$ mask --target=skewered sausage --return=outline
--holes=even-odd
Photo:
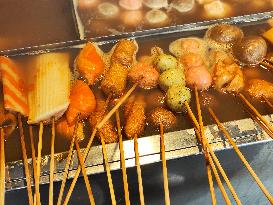
[[[117,141],[118,137],[115,127],[110,118],[103,126],[102,128],[98,130],[98,132],[96,136],[99,140],[101,140],[101,136],[100,136],[101,134],[104,138],[105,143],[112,143]],[[89,122],[92,129],[94,129],[96,125],[100,122],[106,113],[107,107],[106,103],[103,99],[99,98],[97,98],[97,105],[96,109],[89,118]]]
[[[126,107],[125,105],[124,116],[126,121],[125,122],[125,133],[128,138],[133,138],[134,136],[138,136],[143,133],[145,125],[145,118],[146,120],[145,113],[145,106],[144,97],[142,96],[138,96],[133,100],[135,101],[129,100],[129,103]]]
[[[94,84],[99,77],[103,74],[104,70],[104,63],[102,57],[102,53],[100,53],[96,47],[90,42],[88,42],[85,46],[80,52],[77,58],[76,59],[76,65],[79,72],[82,76],[86,78],[89,84]]]
[[[115,47],[111,57],[111,64],[110,68],[106,74],[101,84],[101,87],[104,93],[108,95],[112,95],[114,97],[118,97],[123,94],[124,91],[126,87],[128,71],[128,68],[130,68],[134,60],[137,47],[136,43],[134,41],[126,40],[121,40]]]
[[[95,110],[96,106],[96,100],[94,95],[92,91],[87,84],[80,80],[77,80],[73,86],[71,90],[70,97],[70,104],[66,113],[66,117],[68,122],[70,125],[75,124],[76,121],[79,114],[80,114],[80,119],[84,119],[86,118]]]
[[[151,111],[148,116],[149,116],[148,121],[149,123],[153,125],[153,126],[158,128],[162,122],[162,126],[163,125],[165,130],[172,128],[176,123],[176,118],[174,114],[170,111],[164,108],[160,107],[158,107]]]

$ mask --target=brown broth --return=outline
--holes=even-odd
[[[212,107],[222,122],[248,118],[249,116],[244,110],[244,108],[239,99],[233,95],[221,93],[211,88],[207,91],[204,91],[200,94],[202,106],[204,123],[206,125],[213,123],[207,111],[208,106]],[[139,46],[138,56],[150,54],[150,48],[156,45],[164,49],[165,52],[168,53],[168,45],[172,41],[185,36],[185,34],[179,34],[169,35],[168,36],[147,38],[138,40]],[[17,128],[16,130],[6,141],[6,161],[13,161],[21,159],[21,149],[19,141],[19,133]],[[159,88],[148,90],[138,89],[134,92],[137,94],[144,95],[146,100],[147,105],[146,114],[154,108],[158,106],[164,106],[164,104],[160,103],[162,96],[164,95]],[[266,70],[257,66],[255,67],[246,67],[243,69],[246,79],[246,81],[252,78],[258,78],[266,80],[273,83],[273,75],[272,71]],[[188,117],[185,113],[176,114],[178,123],[171,131],[181,130],[185,129],[192,128],[192,124]],[[43,141],[43,149],[42,154],[46,155],[50,153],[50,144],[51,140],[50,125],[46,125],[44,130]],[[55,153],[67,151],[69,145],[69,141],[63,137],[57,134],[55,146]],[[259,34],[269,28],[267,24],[259,24],[261,25],[250,26],[242,28],[246,34]],[[13,59],[23,68],[32,63],[34,56],[20,56]],[[262,114],[268,114],[273,112],[265,104],[255,100],[250,100]],[[91,131],[87,123],[85,123],[85,139],[80,143],[83,148],[87,145]],[[61,52],[67,52],[71,55],[70,66],[72,69],[74,60],[79,50],[75,48],[73,49],[67,49]],[[158,128],[155,128],[149,125],[145,129],[143,136],[149,136],[159,133]],[[27,123],[24,121],[25,128],[25,132],[28,155],[30,158],[30,147]],[[34,126],[35,145],[37,145],[38,141],[38,126]],[[194,96],[192,92],[192,99],[190,104],[195,114],[196,113]],[[96,93],[101,93],[97,85],[91,89]],[[112,45],[109,45],[101,47],[106,51],[110,49]],[[211,99],[209,105],[204,105],[204,99]],[[203,36],[203,32],[201,32],[195,35]],[[96,140],[95,140],[94,144],[100,143]],[[269,52],[273,49],[269,46]],[[128,85],[129,90],[130,85]]]
[[[70,1],[66,0],[60,0],[56,1],[52,0],[43,1],[23,0],[19,1],[15,0],[0,0],[0,12],[1,16],[0,21],[0,50],[16,48],[37,45],[57,42],[77,39],[77,34],[75,29]]]
[[[97,3],[91,7],[82,7],[80,6],[76,9],[79,14],[84,27],[86,37],[93,37],[118,33],[130,32],[144,30],[161,27],[167,26],[180,25],[187,23],[198,22],[208,20],[216,18],[207,17],[204,10],[203,5],[199,4],[195,1],[195,5],[191,11],[183,13],[181,13],[174,9],[163,9],[161,10],[166,11],[169,18],[169,20],[162,24],[152,25],[145,21],[145,15],[150,9],[144,6],[138,11],[142,17],[140,17],[141,20],[133,26],[125,22],[129,19],[138,19],[138,15],[129,18],[129,17],[125,15],[129,12],[119,7],[119,12],[117,16],[111,18],[109,17],[105,17],[99,14],[97,7],[100,3],[106,2],[110,2],[118,6],[118,0],[93,0]],[[220,18],[227,17],[238,16],[247,14],[251,14],[261,12],[271,11],[273,6],[272,2],[265,0],[260,0],[256,1],[250,0],[222,0],[221,2],[228,4],[231,8],[231,11],[225,16]],[[81,0],[77,0],[80,2]]]

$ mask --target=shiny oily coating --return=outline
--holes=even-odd
[[[242,39],[242,40],[234,44],[233,49],[233,55],[238,59],[240,63],[250,65],[254,65],[258,64],[263,60],[266,55],[267,51],[267,46],[266,42],[262,37],[258,36],[249,36]]]

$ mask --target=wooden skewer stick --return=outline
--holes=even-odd
[[[234,150],[241,160],[256,182],[263,192],[272,205],[273,203],[273,198],[269,192],[265,187],[250,165],[247,161],[230,135],[219,120],[211,108],[209,108],[209,111],[212,117],[216,123],[219,129],[220,130],[221,130],[228,140],[234,149]]]
[[[53,190],[54,174],[54,166],[55,162],[54,155],[55,136],[55,119],[53,116],[52,121],[52,132],[51,147],[50,164],[50,177],[49,194],[49,205],[53,205]]]
[[[38,182],[36,183],[40,184],[40,180],[41,164],[41,159],[42,145],[43,129],[43,122],[40,122],[39,133],[38,149],[37,160],[37,180]],[[39,191],[39,186],[38,188],[38,193]],[[39,203],[41,202],[36,202]]]
[[[80,163],[82,171],[82,172],[86,186],[88,194],[89,200],[91,205],[95,205],[95,202],[91,187],[87,174],[84,161],[82,157],[81,150],[80,152],[80,147],[76,136],[75,142],[75,146],[77,151],[78,159]]]
[[[108,183],[110,191],[112,205],[116,205],[116,200],[114,190],[112,179],[110,167],[108,160],[108,158],[105,144],[104,140],[104,136],[100,133],[100,135],[102,147],[103,156],[105,164],[106,171],[107,175]]]
[[[267,69],[273,69],[273,65],[272,65],[269,63],[265,61],[264,61],[259,64],[259,65],[264,68]]]
[[[1,196],[0,199],[0,203],[1,205],[5,205],[5,149],[4,142],[5,144],[4,139],[4,131],[2,127],[0,131],[1,132],[0,135],[1,139],[0,140],[0,146],[1,144],[0,148],[1,152],[0,150],[0,158],[1,156],[0,163],[1,167],[0,168],[0,193],[1,191],[0,196]]]
[[[266,119],[265,121],[265,119],[255,108],[245,97],[243,94],[239,93],[239,96],[241,99],[254,114],[266,125],[269,130],[273,133],[273,129],[272,127]]]
[[[101,129],[103,125],[104,125],[106,121],[108,121],[115,112],[127,99],[136,88],[137,87],[137,83],[136,85],[135,83],[125,95],[121,97],[117,104],[113,107],[111,111],[109,112],[108,113],[101,121],[97,126],[97,129]]]
[[[215,191],[214,189],[212,176],[211,171],[211,167],[210,167],[208,159],[206,159],[206,164],[208,180],[209,184],[211,197],[212,203],[214,205],[216,205],[216,200]],[[198,133],[199,127],[198,123],[189,105],[187,101],[184,103],[186,108],[189,115],[189,116],[193,122],[197,130],[196,129],[196,133]],[[200,138],[200,142],[202,143],[202,141]],[[204,152],[205,154],[205,149]]]
[[[163,175],[164,183],[164,187],[165,201],[165,205],[170,205],[169,187],[168,184],[168,177],[167,166],[165,153],[164,132],[163,124],[161,122],[160,124],[160,138],[161,150],[162,166]]]
[[[121,164],[123,180],[124,190],[125,199],[125,203],[126,205],[130,205],[130,200],[128,184],[126,169],[125,158],[124,154],[123,141],[121,132],[120,117],[119,112],[120,111],[116,110],[116,117],[117,127],[119,139],[120,154]]]
[[[137,169],[138,183],[139,187],[140,203],[142,205],[146,204],[145,203],[143,190],[142,177],[141,169],[140,165],[138,144],[138,139],[136,134],[134,137],[134,145],[135,157],[135,161]]]
[[[213,160],[215,161],[216,165],[218,168],[228,187],[231,192],[236,203],[236,204],[240,205],[242,204],[238,197],[238,196],[228,178],[219,161],[213,150],[210,145],[207,141],[207,138],[205,137],[204,130],[203,122],[202,118],[202,114],[199,97],[197,88],[195,85],[195,93],[197,109],[199,122],[199,126],[201,135],[202,144],[206,146],[204,147],[207,147],[211,156],[207,156],[211,158],[211,157],[214,159],[208,159],[213,162]],[[211,166],[213,169],[214,164]]]
[[[18,120],[20,136],[21,147],[22,151],[24,167],[26,178],[27,188],[29,203],[29,205],[33,205],[33,197],[32,193],[31,184],[29,168],[28,164],[26,148],[25,141],[24,131],[23,130],[21,116],[22,115],[18,114]]]
[[[272,109],[273,109],[273,104],[265,97],[263,97],[263,98],[268,106]]]
[[[69,168],[70,166],[73,153],[73,150],[75,142],[79,120],[77,120],[77,121],[74,128],[73,134],[70,145],[66,162],[65,167],[63,174],[63,177],[60,190],[59,193],[58,199],[57,201],[57,205],[61,205],[65,186],[67,179],[69,171]],[[79,167],[79,173],[81,170],[79,165]]]
[[[137,84],[135,84],[120,100],[117,104],[108,114],[108,117],[107,115],[101,120],[100,125],[101,128],[104,124],[112,115],[109,115],[109,114],[112,110],[113,114],[122,104],[122,103],[126,101],[126,100],[135,89],[137,86]],[[67,205],[71,196],[77,181],[81,171],[81,167],[79,165],[78,168],[75,174],[72,182],[65,198],[63,205]],[[97,124],[94,129],[92,133],[87,145],[85,149],[83,160],[85,161],[87,157],[89,152],[95,136],[98,130],[98,126],[99,124]],[[107,107],[111,96],[108,96],[108,97],[105,104],[106,106],[104,107]],[[103,119],[103,124],[102,122]]]
[[[39,185],[37,173],[37,164],[36,160],[35,149],[33,137],[33,128],[30,124],[29,129],[29,134],[31,146],[32,158],[33,170],[34,178],[35,188],[34,201],[34,205],[35,205],[36,202],[38,204],[36,205],[40,205],[40,200]]]

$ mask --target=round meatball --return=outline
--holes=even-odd
[[[184,104],[186,101],[189,102],[191,98],[191,94],[189,88],[186,87],[182,85],[174,85],[169,88],[166,95],[166,102],[169,108],[173,111],[177,112],[181,112],[185,111],[185,107]]]
[[[161,89],[165,91],[168,90],[169,87],[173,85],[181,85],[185,86],[185,77],[184,73],[182,69],[171,69],[162,73],[159,78],[159,85]]]
[[[177,68],[178,64],[177,59],[171,55],[163,54],[162,54],[158,56],[155,62],[156,68],[159,73],[161,73],[167,70]]]
[[[264,58],[266,56],[267,50],[267,46],[266,42],[262,37],[256,36],[249,36],[242,39],[242,40],[234,44],[233,49],[233,53],[234,55],[242,64],[253,65],[259,64]]]
[[[242,30],[238,27],[233,25],[225,24],[218,24],[220,25],[216,25],[207,30],[206,35],[205,33],[205,38],[208,42],[208,45],[211,47],[216,47],[224,49],[232,48],[230,47],[236,42],[242,39],[244,35]]]
[[[196,86],[198,90],[206,90],[211,86],[212,82],[212,78],[209,72],[206,68],[205,66],[201,66],[197,67],[193,67],[190,69],[186,71],[186,84],[191,87],[192,87]]]
[[[159,127],[162,122],[162,126],[163,124],[164,129],[169,129],[175,125],[176,123],[176,118],[174,114],[170,111],[164,108],[160,107],[158,107],[151,111],[148,116],[149,116],[148,121],[151,124],[156,127]]]

